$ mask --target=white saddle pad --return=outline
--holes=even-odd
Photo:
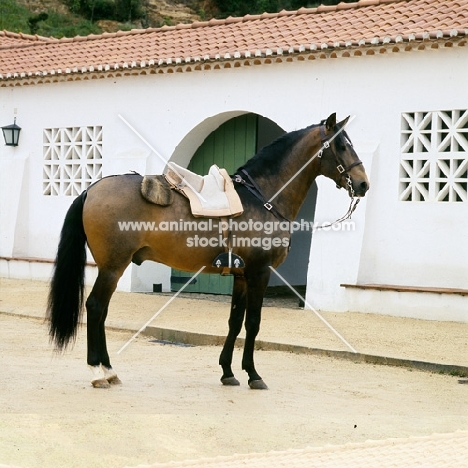
[[[181,167],[171,161],[168,165],[168,170],[165,175],[168,182],[185,195],[190,201],[193,216],[215,217],[230,216],[239,216],[243,211],[242,204],[230,177],[225,169],[221,169],[216,165],[211,166],[207,175],[201,176]]]

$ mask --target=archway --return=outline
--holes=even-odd
[[[224,168],[231,174],[259,150],[286,132],[274,122],[267,118],[254,113],[246,113],[229,119],[208,135],[190,160],[188,168],[198,174],[206,174],[213,163]],[[278,270],[283,277],[291,284],[295,286],[306,286],[308,262],[312,235],[311,231],[298,231],[292,235],[292,247],[287,259]],[[189,292],[223,294],[231,294],[233,281],[232,276],[201,274],[183,290]],[[316,194],[316,187],[315,182],[297,218],[301,220],[313,221],[315,208]],[[173,269],[171,275],[171,289],[177,292],[189,279],[191,274]],[[278,286],[282,284],[280,279],[273,275],[269,286]]]

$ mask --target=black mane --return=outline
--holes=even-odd
[[[274,175],[279,173],[285,159],[289,154],[294,145],[311,129],[318,126],[315,124],[300,130],[292,131],[281,136],[270,144],[264,147],[255,155],[240,167],[236,170],[237,174],[241,169],[245,169],[253,177],[260,175]]]

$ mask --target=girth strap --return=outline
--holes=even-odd
[[[241,169],[241,171],[245,176],[248,180],[247,182],[240,174],[235,174],[232,178],[233,182],[238,183],[245,186],[256,198],[260,200],[265,208],[269,211],[276,217],[281,220],[291,223],[289,219],[283,216],[266,198],[258,185],[252,177],[248,173],[245,169]]]

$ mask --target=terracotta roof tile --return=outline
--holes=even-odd
[[[452,35],[468,35],[468,0],[360,0],[355,3],[341,3],[335,6],[325,6],[257,15],[248,15],[239,18],[215,19],[180,25],[70,38],[58,39],[0,31],[0,80],[23,75],[35,75],[61,70],[83,70],[135,66],[191,60],[197,57],[201,60],[210,60],[227,57],[244,57],[247,51],[253,56],[259,51],[276,53],[281,48],[285,53],[291,49],[298,52],[322,48],[323,43],[330,47],[368,44],[412,39],[435,40]]]

